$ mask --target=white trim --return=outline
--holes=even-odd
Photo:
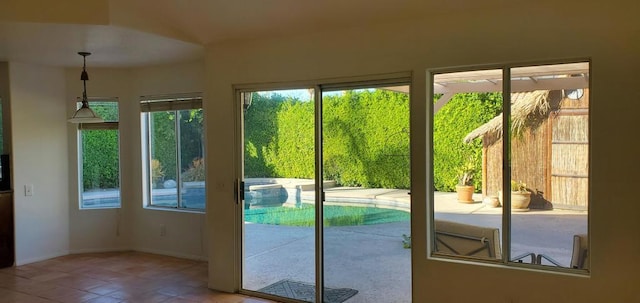
[[[62,251],[48,255],[31,258],[25,259],[16,258],[15,262],[15,266],[19,266],[38,262],[47,260],[59,257],[68,255],[70,251],[66,250],[68,251]]]
[[[208,257],[205,253],[205,255],[200,255],[181,253],[176,253],[176,252],[157,249],[145,248],[139,247],[137,247],[131,250],[133,251],[147,253],[173,257],[184,259],[186,259],[200,261],[208,261]]]
[[[82,249],[70,250],[68,254],[70,255],[81,254],[102,253],[123,252],[129,252],[133,250],[130,248],[121,247],[123,248],[88,248]]]

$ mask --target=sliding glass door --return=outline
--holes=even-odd
[[[242,289],[283,297],[313,301],[316,277],[315,264],[316,249],[315,244],[315,140],[314,117],[315,113],[314,90],[310,88],[284,91],[263,91],[245,92],[241,94],[243,110],[243,188],[241,193],[243,212],[243,250]]]
[[[322,91],[322,153],[324,194],[323,213],[324,302],[407,302],[411,302],[411,268],[409,243],[410,223],[409,126],[409,85],[392,87],[362,87]]]
[[[400,81],[387,82],[352,86],[322,85],[301,89],[273,91],[244,91],[238,95],[242,106],[242,184],[240,194],[243,220],[242,229],[242,290],[251,294],[280,297],[306,302],[411,302],[409,131],[409,86]]]

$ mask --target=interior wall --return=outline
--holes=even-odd
[[[201,61],[178,64],[132,69],[133,87],[132,107],[128,108],[128,112],[132,115],[128,120],[137,122],[137,126],[129,129],[132,133],[130,144],[133,147],[129,156],[135,157],[131,163],[131,174],[135,181],[136,186],[132,204],[133,208],[132,213],[134,220],[132,227],[133,235],[133,248],[138,251],[142,251],[202,260],[207,259],[206,237],[204,213],[145,209],[142,203],[142,178],[140,116],[139,100],[140,96],[201,92],[204,92],[204,65]],[[166,236],[160,236],[160,225],[165,226]],[[207,165],[215,160],[207,160]],[[205,117],[209,113],[205,112]]]
[[[9,65],[10,92],[11,98],[13,175],[16,254],[16,264],[19,265],[67,254],[69,247],[69,201],[67,155],[67,120],[59,118],[66,116],[65,97],[65,77],[63,69],[13,62]],[[26,196],[24,187],[27,183],[33,185],[33,196]]]
[[[72,194],[70,212],[71,220],[70,243],[72,252],[108,251],[129,249],[195,259],[206,259],[204,213],[149,209],[143,207],[143,197],[140,114],[139,97],[145,95],[156,95],[197,92],[202,92],[204,71],[202,62],[190,62],[178,64],[130,69],[87,68],[91,79],[86,83],[89,97],[118,97],[120,112],[121,209],[78,210],[77,140],[75,125],[69,124],[69,164],[71,175],[69,188]],[[79,79],[79,69],[68,69],[66,74],[67,84],[67,100],[73,100],[82,92],[82,83]],[[75,103],[71,101],[68,105],[68,117],[73,113]],[[160,236],[160,228],[163,224],[166,229],[166,236]]]
[[[413,302],[640,302],[640,295],[634,291],[640,266],[634,261],[640,248],[637,233],[640,223],[636,218],[640,208],[633,193],[621,189],[635,186],[636,172],[628,167],[640,152],[639,144],[632,144],[635,114],[640,111],[640,91],[627,89],[635,86],[636,71],[640,63],[637,55],[640,51],[639,26],[629,8],[616,6],[603,7],[596,3],[554,3],[552,7],[531,2],[517,9],[499,9],[435,16],[421,21],[314,34],[287,38],[232,42],[209,46],[207,52],[207,87],[205,108],[216,108],[207,112],[208,138],[207,159],[236,159],[236,133],[230,126],[235,124],[233,84],[268,83],[381,74],[402,71],[413,71],[411,103],[412,207],[412,247]],[[432,200],[429,194],[429,113],[432,103],[427,101],[427,70],[435,68],[517,62],[556,60],[565,58],[588,58],[592,59],[591,88],[591,190],[590,195],[591,277],[586,277],[530,270],[512,267],[470,264],[430,259],[428,255],[427,206]],[[209,287],[225,291],[236,291],[240,285],[238,272],[240,261],[238,220],[233,187],[238,163],[230,161],[209,161],[206,178],[211,185],[207,198],[210,216],[206,217],[209,231]]]

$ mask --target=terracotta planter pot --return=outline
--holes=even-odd
[[[474,187],[470,185],[460,185],[456,186],[457,197],[459,202],[464,203],[473,203],[474,201],[472,197],[472,196],[474,192]]]

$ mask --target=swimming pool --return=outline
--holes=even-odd
[[[323,220],[324,226],[341,226],[368,225],[395,222],[410,221],[410,214],[405,211],[381,208],[369,207],[361,207],[330,205],[323,207]],[[289,207],[283,206],[245,209],[245,222],[276,225],[299,226],[315,226],[315,206],[311,204],[304,204],[300,207]]]

